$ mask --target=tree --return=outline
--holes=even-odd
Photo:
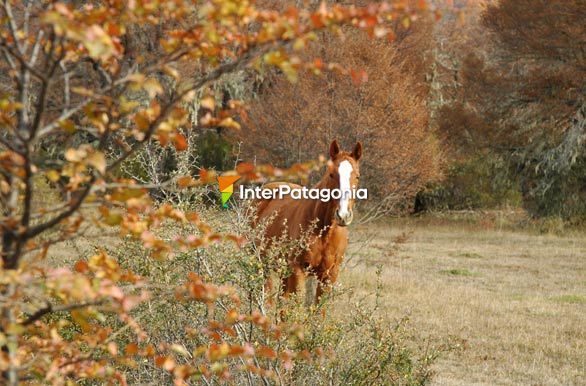
[[[586,210],[583,204],[586,184],[584,164],[586,144],[585,124],[586,58],[583,49],[586,37],[583,20],[586,15],[586,3],[582,1],[554,1],[546,2],[530,0],[514,1],[502,0],[489,5],[480,17],[486,32],[474,42],[469,54],[460,56],[462,65],[458,77],[460,97],[458,102],[444,106],[439,118],[440,129],[449,137],[463,140],[464,147],[499,154],[507,158],[511,166],[520,176],[525,205],[535,215],[585,216]]]
[[[227,287],[215,285],[192,273],[165,295],[212,306],[220,298],[226,298],[233,308],[222,309],[222,320],[210,320],[205,333],[209,338],[197,360],[178,362],[182,349],[168,344],[156,347],[146,344],[143,330],[129,312],[149,296],[149,285],[143,278],[121,267],[104,249],[87,259],[79,259],[72,268],[53,268],[42,263],[55,243],[76,238],[95,226],[100,232],[114,226],[121,236],[137,240],[156,258],[163,259],[182,250],[198,249],[212,243],[243,240],[237,235],[218,235],[195,213],[185,212],[168,204],[155,204],[146,192],[155,186],[120,177],[120,167],[151,141],[183,151],[188,145],[183,131],[190,127],[188,109],[191,103],[211,105],[203,90],[222,76],[252,66],[275,66],[291,74],[304,68],[316,68],[316,64],[304,62],[298,54],[318,30],[334,30],[341,25],[355,25],[370,31],[385,32],[381,22],[388,16],[395,17],[405,9],[399,5],[376,5],[364,8],[333,6],[310,11],[292,7],[281,13],[260,8],[247,1],[213,1],[204,3],[178,0],[162,2],[124,1],[60,2],[2,0],[0,7],[2,26],[0,37],[2,93],[0,97],[0,201],[2,205],[0,292],[0,367],[2,382],[13,386],[22,381],[61,383],[114,377],[125,384],[124,368],[131,365],[134,357],[154,358],[155,365],[168,371],[179,385],[191,377],[224,377],[237,366],[228,369],[220,362],[229,356],[242,359],[241,370],[268,377],[272,372],[258,367],[258,357],[291,361],[293,353],[277,353],[273,348],[228,344],[216,331],[234,331],[242,321],[272,333],[281,330],[263,315],[241,315],[238,297]],[[110,314],[135,334],[136,341],[120,349],[113,340],[111,329],[102,322]],[[214,175],[203,170],[198,181],[187,175],[162,182],[178,189],[214,181]],[[156,231],[162,223],[191,224],[193,233],[168,239]],[[219,113],[207,115],[197,124],[234,129],[240,127],[231,116]],[[43,205],[43,181],[62,184],[64,195],[47,205]],[[271,173],[275,169],[239,167],[245,177]],[[73,325],[67,337],[62,327]]]
[[[426,40],[419,35],[424,29],[406,32],[402,26],[397,32],[405,35],[394,41],[373,41],[363,33],[346,30],[344,40],[336,40],[322,35],[312,46],[307,56],[314,59],[319,71],[323,61],[337,63],[344,68],[350,68],[352,77],[345,77],[336,73],[329,73],[317,78],[309,71],[299,73],[293,85],[282,75],[277,74],[269,79],[249,113],[250,129],[254,136],[241,139],[246,149],[245,153],[255,157],[260,162],[273,162],[279,164],[290,164],[311,158],[325,149],[334,137],[349,145],[359,140],[365,148],[361,169],[361,184],[369,189],[370,198],[374,202],[383,201],[387,209],[397,209],[397,204],[409,207],[414,196],[428,182],[437,178],[440,172],[440,152],[429,123],[429,117],[426,105],[427,87],[421,69],[425,67]]]

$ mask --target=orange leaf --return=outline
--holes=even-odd
[[[155,364],[159,367],[161,367],[168,371],[172,371],[175,366],[175,362],[172,358],[164,356],[159,356],[155,358]]]
[[[196,181],[190,176],[183,176],[177,179],[177,183],[180,188],[183,188],[192,187],[196,185]]]
[[[88,262],[82,261],[84,260],[80,260],[75,263],[74,268],[77,272],[83,273],[88,271],[89,267],[87,263]]]
[[[256,355],[270,359],[274,359],[277,358],[277,353],[271,348],[267,346],[262,346],[258,348],[257,347],[256,351]]]
[[[253,164],[249,163],[241,162],[243,163],[239,163],[236,167],[236,172],[240,174],[245,174],[253,172],[255,168]]]
[[[155,348],[152,344],[148,344],[144,351],[144,355],[146,356],[150,356],[150,357],[154,356],[155,352]]]
[[[136,343],[130,343],[126,345],[125,350],[126,355],[135,355],[138,351],[138,347]]]
[[[175,148],[179,151],[183,151],[187,149],[188,147],[188,143],[186,139],[182,134],[178,133],[177,132],[173,138],[173,140]]]
[[[353,82],[356,86],[358,86],[367,81],[368,81],[368,77],[367,73],[363,70],[361,70],[357,71],[352,69],[350,72],[351,77]]]

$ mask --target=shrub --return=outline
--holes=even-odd
[[[434,210],[459,210],[482,209],[492,209],[510,206],[516,207],[520,205],[522,200],[518,181],[510,172],[508,164],[499,157],[488,155],[480,155],[469,159],[452,164],[446,172],[444,180],[440,183],[432,184],[426,189],[418,193],[416,198],[415,211]]]
[[[301,293],[286,299],[267,293],[264,284],[271,271],[276,284],[289,273],[283,257],[293,248],[300,246],[300,241],[282,240],[274,246],[273,261],[262,261],[252,245],[240,248],[233,244],[216,244],[208,248],[178,254],[169,261],[153,262],[141,244],[127,238],[122,244],[110,248],[109,254],[116,257],[122,266],[148,278],[154,296],[132,311],[132,315],[137,321],[148,320],[143,326],[151,344],[157,346],[167,341],[167,348],[183,354],[185,363],[200,363],[194,352],[214,342],[214,332],[231,344],[240,347],[252,347],[263,354],[255,358],[255,365],[267,370],[244,373],[236,371],[244,365],[241,358],[223,357],[215,365],[233,375],[231,382],[242,384],[273,383],[273,376],[282,384],[420,385],[425,384],[432,378],[431,366],[439,353],[439,348],[420,348],[415,336],[409,331],[406,318],[395,323],[389,322],[389,315],[363,301],[342,288],[334,288],[319,306],[308,307]],[[204,278],[214,278],[216,284],[234,287],[241,301],[236,303],[228,299],[218,300],[210,307],[204,304],[186,303],[179,299],[168,296],[167,292],[183,280],[188,270]],[[247,234],[251,239],[260,237],[261,230],[250,229],[242,208],[235,212],[201,208],[199,212],[206,221],[224,232]],[[136,362],[126,375],[131,383],[155,382],[166,383],[171,381],[171,375],[163,369],[157,369],[147,362]],[[209,319],[219,321],[230,308],[240,315],[254,315],[261,324],[243,319],[231,325],[231,330],[211,331],[208,335],[194,332],[207,330]],[[168,225],[162,233],[169,235],[189,234],[193,229]],[[131,334],[120,333],[114,341],[123,348],[132,342]],[[206,383],[214,384],[222,382],[222,370],[214,377],[206,377]],[[344,313],[337,312],[335,306],[343,303]],[[113,327],[120,323],[111,320]],[[383,294],[373,293],[375,297]]]
[[[189,106],[214,104],[201,93],[220,77],[260,62],[295,74],[304,63],[295,52],[282,49],[292,42],[303,47],[319,31],[335,31],[344,24],[384,32],[383,21],[404,15],[404,9],[372,6],[367,8],[321,7],[318,11],[290,9],[285,13],[257,8],[254,2],[220,1],[200,6],[191,2],[122,2],[118,1],[60,2],[7,0],[0,9],[4,27],[0,38],[3,54],[0,58],[0,199],[2,203],[0,281],[0,383],[15,386],[21,383],[65,384],[157,380],[183,385],[190,381],[221,382],[232,379],[275,381],[296,362],[316,355],[295,350],[300,329],[262,314],[262,303],[247,295],[263,282],[256,276],[246,278],[245,273],[257,270],[255,255],[229,255],[230,248],[243,242],[242,236],[216,232],[190,209],[188,197],[201,195],[198,188],[215,182],[215,174],[202,169],[195,180],[190,159]],[[60,250],[55,245],[94,236],[113,232],[120,241],[101,242],[88,256],[67,256],[75,261],[74,266],[47,264],[47,258],[54,262]],[[213,109],[197,123],[209,127],[240,128],[231,111]],[[145,160],[128,178],[119,174],[122,164],[153,150],[152,164]],[[61,185],[63,193],[52,202],[43,201],[42,180]],[[243,180],[252,175],[260,179],[276,168],[247,166]],[[224,259],[206,258],[217,247]],[[41,146],[77,137],[63,146]],[[147,192],[152,191],[165,203],[154,202]],[[168,261],[169,265],[154,263],[149,259]],[[301,165],[296,174],[310,170]]]

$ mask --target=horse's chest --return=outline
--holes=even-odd
[[[340,263],[345,252],[348,242],[348,233],[346,228],[335,226],[330,229],[325,237],[318,237],[311,245],[307,255],[306,256],[306,263],[313,268],[322,267],[327,269],[336,264]]]

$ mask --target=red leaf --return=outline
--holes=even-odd
[[[82,261],[84,260],[80,260],[75,263],[74,268],[77,272],[83,273],[88,271],[89,267],[87,263],[88,262]]]
[[[240,174],[245,174],[253,172],[255,168],[253,164],[244,162],[239,164],[236,167],[236,172]]]
[[[277,353],[271,348],[267,346],[261,346],[255,350],[257,356],[259,356],[264,357],[269,359],[273,359],[277,358]]]
[[[130,343],[126,345],[125,350],[126,355],[135,355],[138,351],[138,347],[136,343]]]
[[[173,140],[175,148],[179,151],[183,151],[187,149],[188,147],[188,143],[186,139],[182,134],[178,133],[177,132],[173,138]]]
[[[179,178],[178,177],[177,183],[180,188],[183,188],[192,187],[196,185],[196,181],[190,176],[183,176]]]
[[[361,70],[357,71],[352,69],[351,71],[350,69],[350,73],[353,83],[357,86],[358,86],[367,81],[368,81],[368,77],[367,73],[363,70]]]

